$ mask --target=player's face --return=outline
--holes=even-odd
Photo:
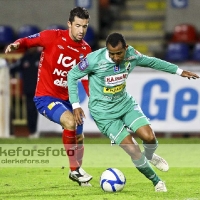
[[[123,60],[126,52],[127,46],[125,48],[123,47],[121,42],[119,42],[119,43],[116,47],[112,47],[109,43],[107,46],[107,49],[109,53],[109,57],[117,64],[120,64]]]
[[[87,19],[83,19],[76,17],[75,17],[73,22],[72,23],[68,21],[69,33],[70,37],[75,41],[79,41],[83,39],[87,31],[88,26],[89,22],[89,20]]]

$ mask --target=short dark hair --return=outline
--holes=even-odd
[[[124,49],[126,46],[126,41],[123,35],[119,33],[113,33],[109,35],[108,35],[106,39],[106,47],[109,43],[112,47],[116,47],[119,43],[120,42],[121,42]]]
[[[73,8],[70,12],[69,17],[69,21],[72,23],[73,22],[75,17],[77,17],[83,19],[90,19],[90,17],[89,13],[85,8],[81,7],[77,7]]]

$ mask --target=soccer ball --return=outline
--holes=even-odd
[[[115,192],[120,191],[124,188],[126,181],[126,179],[124,175],[119,169],[113,168],[107,168],[102,174],[100,178],[100,185],[102,189],[106,192]]]

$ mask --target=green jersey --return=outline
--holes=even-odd
[[[131,98],[133,103],[134,99],[126,91],[126,80],[128,76],[136,66],[146,67],[171,73],[175,74],[178,68],[178,66],[168,62],[159,59],[154,57],[149,57],[141,54],[136,50],[133,47],[129,46],[126,52],[123,62],[117,65],[110,59],[107,48],[102,48],[87,55],[87,57],[85,58],[69,72],[68,77],[68,84],[70,100],[71,103],[79,102],[78,94],[77,89],[77,80],[87,75],[88,75],[89,85],[89,91],[90,95],[89,100],[89,108],[91,113],[93,117],[101,115],[102,118],[114,118],[122,115],[128,111],[133,104],[129,101]],[[133,87],[137,87],[137,83],[134,84]]]

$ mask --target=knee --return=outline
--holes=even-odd
[[[80,134],[76,136],[77,140],[78,145],[79,144],[83,144],[84,138],[84,134]]]
[[[75,130],[76,126],[76,125],[73,114],[69,111],[65,111],[61,116],[60,118],[60,122],[63,128],[67,130]]]
[[[143,126],[139,128],[136,132],[136,133],[143,142],[148,144],[152,144],[156,143],[156,138],[154,133],[152,129],[149,125],[145,125],[147,126]]]
[[[155,135],[153,131],[151,131],[147,133],[146,136],[143,141],[145,142],[143,143],[152,144],[156,143],[156,139]]]
[[[67,130],[75,130],[76,125],[74,119],[72,118],[68,118],[67,120],[63,120],[63,122],[61,122],[62,127]]]

